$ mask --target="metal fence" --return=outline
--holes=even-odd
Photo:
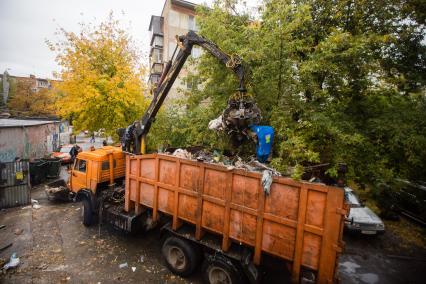
[[[29,165],[29,161],[16,161],[14,162],[0,163],[0,209],[5,208],[18,206],[25,205],[30,203],[30,184]]]

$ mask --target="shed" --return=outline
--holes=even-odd
[[[59,121],[51,120],[23,119],[0,119],[0,162],[13,162],[16,158],[25,159],[34,159],[41,158],[55,150],[63,143],[69,143],[69,141],[61,141],[61,131],[63,128],[63,122]]]

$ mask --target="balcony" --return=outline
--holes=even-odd
[[[158,74],[151,73],[149,77],[148,82],[150,85],[156,87],[160,79],[160,75]]]
[[[149,27],[149,31],[150,31],[152,35],[163,35],[163,29],[164,21],[163,17],[159,16],[151,16],[151,19]]]
[[[162,35],[159,35],[153,34],[151,38],[151,44],[150,42],[151,47],[162,48],[164,43],[164,39]]]
[[[163,64],[161,63],[153,63],[151,68],[151,72],[149,73],[154,74],[162,74],[163,70]]]
[[[150,51],[149,58],[150,56],[150,62],[151,64],[158,63],[162,63],[163,61],[163,50],[162,48],[152,47]]]

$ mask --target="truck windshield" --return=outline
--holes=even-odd
[[[74,170],[75,170],[85,173],[86,171],[86,161],[84,160],[78,159],[75,164]]]

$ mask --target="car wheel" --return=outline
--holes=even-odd
[[[91,203],[87,198],[83,198],[82,203],[82,212],[83,224],[86,226],[90,226],[94,223],[94,219],[92,207]]]
[[[185,277],[190,275],[196,268],[199,262],[200,258],[199,250],[196,246],[192,244],[188,241],[175,237],[170,237],[163,243],[162,252],[167,266],[170,271],[180,276]]]
[[[214,284],[241,284],[245,282],[243,276],[238,268],[234,266],[234,265],[230,260],[225,257],[210,257],[206,259],[203,265],[204,277],[205,283]]]

